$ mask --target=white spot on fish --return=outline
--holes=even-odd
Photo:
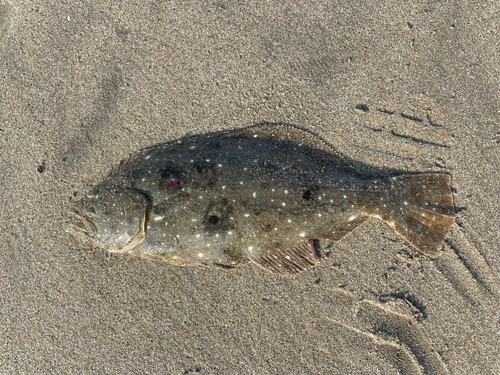
[[[256,196],[256,192],[254,192],[253,195],[254,199]]]
[[[152,155],[147,155],[145,158],[146,160],[150,158],[151,156]]]

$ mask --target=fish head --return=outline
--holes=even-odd
[[[73,236],[90,240],[109,251],[119,251],[134,241],[141,232],[145,232],[144,226],[151,203],[148,193],[137,189],[103,189],[98,187],[90,194],[76,203],[70,213],[70,221],[66,230]]]
[[[86,212],[80,208],[75,207],[70,211],[69,216],[70,216],[68,225],[66,231],[76,236],[80,235],[88,237],[93,238],[97,232],[97,226],[91,221],[94,217],[92,212]]]

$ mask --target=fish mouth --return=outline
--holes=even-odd
[[[94,223],[82,214],[76,210],[71,212],[71,214],[66,231],[71,234],[83,234],[89,237],[93,238],[97,232],[97,228]]]

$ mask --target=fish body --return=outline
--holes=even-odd
[[[309,131],[285,124],[262,124],[240,130],[187,137],[180,140],[151,147],[132,155],[113,170],[108,177],[75,206],[76,220],[71,228],[87,235],[108,251],[132,255],[178,265],[206,265],[232,268],[251,262],[273,272],[284,274],[296,273],[318,263],[314,240],[323,239],[336,242],[372,216],[386,222],[419,251],[432,257],[436,257],[454,220],[454,212],[449,175],[433,173],[397,176],[376,180],[366,179],[330,146]]]

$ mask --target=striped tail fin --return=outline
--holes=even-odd
[[[437,257],[439,252],[455,218],[455,211],[453,203],[453,198],[450,187],[451,178],[448,174],[427,173],[429,174],[398,176],[389,179],[392,205],[383,218],[397,232],[419,251],[431,257]]]

